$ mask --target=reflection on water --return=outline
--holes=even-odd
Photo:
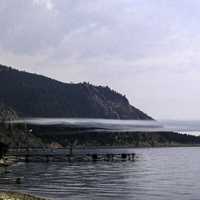
[[[174,199],[178,200],[199,199],[200,193],[200,177],[199,173],[200,159],[200,148],[157,148],[153,149],[134,149],[137,154],[137,158],[135,162],[88,162],[83,162],[69,163],[65,162],[59,163],[38,163],[18,164],[17,166],[10,169],[10,173],[6,174],[0,176],[0,188],[28,192],[52,199],[56,199],[60,200],[69,199],[77,200],[81,199],[102,199],[100,200],[109,199],[122,200],[120,199],[130,200],[134,199],[141,200],[163,200]],[[14,179],[18,177],[22,177],[22,185],[16,185]]]

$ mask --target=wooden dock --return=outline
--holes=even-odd
[[[23,149],[10,149],[8,153],[7,152],[7,156],[14,156],[18,158],[18,160],[27,162],[34,161],[43,161],[47,162],[54,161],[70,161],[68,162],[77,161],[95,161],[93,162],[100,161],[134,161],[135,157],[135,153],[130,149],[74,149],[72,153],[69,149],[61,148],[61,149],[39,148],[25,148]]]

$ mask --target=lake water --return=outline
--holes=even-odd
[[[0,190],[13,190],[20,191],[58,200],[85,200],[108,200],[161,200],[200,200],[200,148],[186,147],[188,148],[154,148],[134,149],[137,156],[135,161],[128,161],[124,162],[120,161],[112,162],[101,161],[97,162],[76,162],[72,163],[62,162],[38,163],[18,163],[17,166],[11,166],[9,174],[0,175]],[[15,185],[15,178],[21,177],[23,182],[19,185]]]

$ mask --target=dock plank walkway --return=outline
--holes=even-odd
[[[7,154],[7,156],[11,156],[22,157],[26,158],[26,160],[31,158],[32,157],[45,157],[49,162],[49,159],[54,157],[77,158],[77,157],[82,158],[90,157],[92,161],[93,160],[99,160],[100,158],[105,160],[112,160],[116,158],[120,158],[124,160],[126,159],[129,160],[134,160],[135,154],[133,149],[111,149],[113,148],[105,149],[73,149],[73,153],[70,152],[70,149],[66,148],[55,149],[45,148],[25,148],[21,149],[10,149]]]

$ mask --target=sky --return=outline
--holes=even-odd
[[[106,85],[126,95],[130,103],[157,119],[191,119],[200,120],[200,47],[200,0],[194,0],[0,0],[0,63],[30,72],[41,74],[66,82],[89,82],[96,85]]]

